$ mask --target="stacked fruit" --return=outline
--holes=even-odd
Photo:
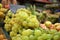
[[[3,8],[2,4],[0,4],[0,22],[3,22],[5,15],[5,14],[7,11],[7,9]]]
[[[60,31],[60,23],[57,23],[53,24],[49,21],[46,21],[44,24],[40,24],[40,26],[44,29],[54,29],[58,31]]]
[[[51,23],[55,23],[59,21],[57,20],[59,17],[59,15],[55,13],[54,14],[43,11],[44,12],[42,12],[37,16],[39,17],[37,17],[40,22],[45,22],[47,20],[53,22]]]
[[[31,29],[23,29],[21,32],[21,29],[19,34],[19,31],[17,35],[17,33],[12,31],[11,30],[10,35],[12,39],[13,40],[59,40],[60,38],[60,32],[58,32],[58,31],[53,29],[51,30],[45,30],[41,28],[37,28],[33,30]]]
[[[39,23],[36,17],[36,15],[32,15],[30,11],[25,9],[20,9],[18,10],[17,10],[16,14],[12,14],[12,13],[13,12],[9,11],[4,22],[6,23],[5,26],[6,31],[8,31],[12,30],[13,27],[13,30],[15,26],[19,27],[21,26],[25,28],[35,28],[39,27]],[[18,25],[19,26],[17,26],[17,25]]]
[[[11,38],[12,38],[12,40],[59,40],[60,39],[60,31],[59,31],[60,29],[58,29],[60,27],[59,25],[59,23],[56,24],[53,24],[50,21],[47,21],[44,24],[41,24],[39,22],[36,16],[35,11],[34,12],[24,8],[20,9],[17,10],[16,14],[13,14],[9,9],[8,13],[4,21],[5,22],[5,27],[4,27],[8,33],[9,32]],[[41,16],[43,16],[42,13]],[[39,24],[40,24],[40,27],[39,27]],[[42,19],[42,17],[40,17]],[[45,15],[45,14],[44,15]],[[57,29],[58,29],[58,30]]]

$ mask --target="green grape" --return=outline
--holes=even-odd
[[[51,34],[47,34],[47,39],[51,39],[53,36]]]
[[[7,16],[12,17],[12,14],[14,14],[10,9],[7,14]]]
[[[10,32],[10,37],[13,37],[17,35],[17,33],[13,31]]]
[[[9,23],[11,19],[7,16],[6,17],[4,21],[5,23]]]
[[[23,11],[19,12],[20,13],[16,14],[15,15],[18,21],[19,20],[21,22],[25,21],[28,17],[28,14],[25,12],[21,12]]]
[[[40,36],[36,39],[39,40],[45,40]]]
[[[43,33],[41,37],[45,40],[49,37],[48,36],[45,32],[44,35]]]
[[[23,40],[19,37],[18,36],[16,40]]]
[[[20,37],[21,37],[21,34],[18,34],[15,36]]]
[[[19,33],[16,37],[16,40],[22,40],[21,37],[21,35]]]
[[[36,28],[34,27],[39,27],[39,23],[36,17],[35,18],[33,17],[29,17],[28,19],[27,17],[28,26],[31,27]]]
[[[22,40],[21,37],[21,35],[19,34],[15,35],[17,36],[12,37],[12,40]]]
[[[30,35],[29,38],[31,40],[35,40],[34,36],[32,35]]]
[[[40,36],[41,35],[41,31],[40,30],[37,30],[37,31],[36,30],[35,31],[30,29],[26,29],[31,27],[31,28],[38,28],[39,27],[39,21],[37,19],[36,15],[32,15],[31,12],[28,10],[27,9],[19,9],[17,10],[16,14],[12,14],[12,12],[10,11],[8,12],[8,14],[7,14],[6,19],[4,20],[6,24],[5,24],[5,28],[7,31],[12,31],[10,32],[10,36],[12,38],[12,40],[30,40],[31,39],[31,40],[37,40],[37,36]],[[33,31],[37,33],[34,34]],[[9,18],[10,16],[11,18]],[[35,35],[33,36],[33,34]],[[37,35],[37,36],[36,36]],[[22,38],[22,39],[21,39]],[[32,39],[31,39],[32,38]]]
[[[23,21],[22,25],[26,28],[28,28],[27,23],[28,25],[27,21]]]
[[[16,40],[16,37],[12,37],[12,40]]]
[[[12,28],[12,31],[17,32],[18,32],[18,29],[19,25],[18,24],[14,24]]]
[[[35,30],[34,35],[36,36],[40,36],[42,34],[40,30]]]
[[[54,34],[58,31],[53,29],[49,31],[50,34]]]
[[[11,19],[15,21],[14,22],[18,24],[18,22],[21,26],[21,24],[23,20],[24,19],[20,19],[20,17],[15,17],[17,18],[13,18]]]
[[[55,32],[57,33],[54,33],[54,35],[59,35],[60,37],[60,33],[59,32]]]
[[[34,23],[30,22],[28,24],[29,27],[34,28]]]
[[[20,18],[24,19],[28,18],[28,14],[25,12],[20,11],[22,12],[19,13],[20,17]]]
[[[21,34],[23,29],[20,25],[20,27],[18,29],[19,34]]]
[[[19,31],[18,29],[20,35],[22,32],[21,28]]]
[[[39,22],[37,20],[34,25],[36,26],[34,27],[39,27]]]
[[[21,39],[24,40],[29,40],[29,37],[27,36],[22,36]]]
[[[9,23],[9,24],[13,25],[15,22],[15,21],[11,19]]]
[[[25,29],[22,33],[23,36],[28,36],[32,34],[32,30],[30,29],[26,30]]]
[[[18,29],[16,27],[12,27],[12,31],[17,32],[18,32]]]
[[[10,24],[5,24],[4,28],[5,28],[6,31],[10,31],[12,27]]]
[[[60,36],[59,38],[59,35],[54,35],[53,40],[59,40]]]
[[[12,40],[23,40],[19,37],[15,37],[17,36],[13,37],[12,36]]]
[[[32,13],[28,10],[24,8],[20,8],[22,9],[18,9],[16,13],[18,13],[22,11],[28,13],[28,14]]]

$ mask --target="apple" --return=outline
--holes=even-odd
[[[46,21],[45,23],[46,27],[51,27],[52,23],[50,21]]]

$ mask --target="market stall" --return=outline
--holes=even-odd
[[[60,40],[60,8],[59,10],[60,6],[59,5],[55,6],[57,5],[52,4],[52,2],[49,2],[45,0],[45,2],[38,0],[40,1],[35,0],[38,1],[37,2],[37,3],[35,2],[34,1],[34,0],[33,1],[29,2],[31,3],[28,2],[22,5],[11,5],[13,4],[9,5],[9,7],[8,8],[4,8],[2,4],[0,4],[0,30],[1,28],[0,33],[0,40]],[[39,5],[41,4],[37,5],[39,3],[38,2],[41,1],[39,2],[44,6]],[[32,5],[31,2],[34,2],[33,4]]]

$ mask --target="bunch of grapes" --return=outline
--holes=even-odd
[[[12,31],[10,32],[10,36],[12,39],[13,40],[59,40],[60,38],[60,32],[59,32],[55,30],[50,30],[48,31],[41,28],[31,29],[20,28],[22,27],[20,26],[16,26],[19,24],[14,24],[13,28],[12,26]]]
[[[38,20],[37,20],[36,15],[32,15],[30,11],[24,8],[24,9],[19,9],[17,10],[16,14],[14,14],[9,10],[9,12],[7,13],[7,15],[4,21],[5,22],[5,28],[6,30],[11,31],[11,30],[14,30],[17,31],[16,26],[18,28],[18,26],[20,27],[21,26],[23,28],[24,27],[24,28],[29,28],[30,26],[31,28],[36,28],[36,27],[39,27],[39,23]],[[6,25],[6,24],[10,24],[11,27],[8,26],[8,25]],[[16,24],[14,25],[14,24]],[[9,29],[9,30],[8,29]],[[16,30],[15,29],[16,29]]]
[[[34,28],[40,27],[39,26],[39,22],[36,17],[35,15],[30,15],[28,19],[27,17],[28,26]]]
[[[60,38],[60,32],[55,32],[57,33],[52,34],[48,32],[49,33],[44,32],[43,34],[44,29],[43,31],[39,29],[33,29],[35,30],[29,29],[26,29],[22,30],[19,34],[18,32],[16,36],[16,33],[13,32],[11,33],[10,34],[12,38],[12,40],[20,40],[18,39],[23,40],[59,40]],[[13,33],[15,34],[12,34]]]

